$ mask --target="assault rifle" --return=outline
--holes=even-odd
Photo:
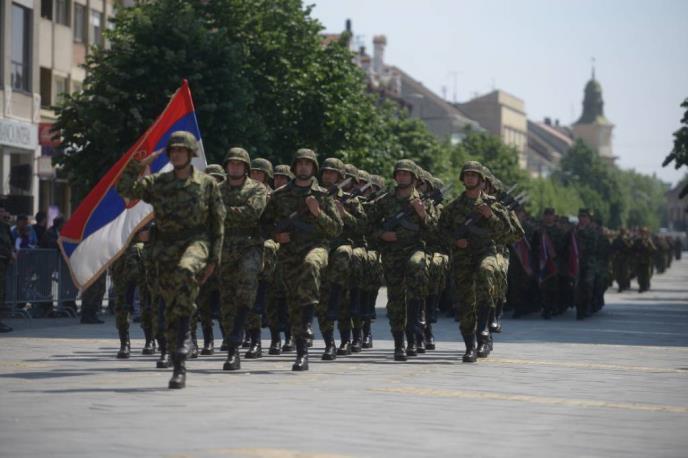
[[[288,217],[276,223],[275,228],[275,233],[292,232],[303,232],[309,234],[313,233],[315,231],[315,227],[311,224],[304,222],[302,218],[309,210],[305,207],[291,213]],[[327,192],[328,196],[336,195],[339,191],[350,184],[352,180],[350,177],[329,188]]]
[[[403,209],[391,217],[384,220],[383,223],[383,230],[386,232],[394,230],[396,227],[401,226],[408,230],[415,231],[419,231],[419,226],[408,219],[416,211],[408,203]],[[421,201],[424,203],[431,203],[435,205],[439,204],[444,198],[444,194],[451,188],[450,184],[441,189],[429,191],[421,196]]]

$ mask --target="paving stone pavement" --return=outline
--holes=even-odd
[[[594,318],[578,323],[571,312],[548,322],[534,317],[505,320],[505,332],[496,337],[494,354],[476,364],[462,364],[459,330],[453,320],[443,319],[436,327],[438,349],[401,364],[391,360],[392,344],[383,310],[384,294],[379,297],[374,349],[326,363],[319,360],[323,345],[318,341],[311,353],[311,370],[306,373],[291,373],[293,354],[242,361],[242,370],[235,373],[222,372],[223,354],[190,361],[186,390],[171,391],[166,388],[171,371],[154,369],[155,356],[141,356],[142,334],[137,324],[132,326],[134,357],[124,361],[115,359],[118,343],[112,317],[103,325],[78,325],[74,319],[8,320],[16,331],[0,336],[0,457],[105,457],[109,456],[212,457],[471,456],[688,457],[688,261],[685,257],[665,274],[653,278],[653,290],[644,294],[607,292],[607,306]]]

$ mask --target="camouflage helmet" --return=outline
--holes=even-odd
[[[275,176],[280,175],[288,177],[288,178],[293,180],[294,176],[289,165],[283,164],[279,164],[281,165],[277,165],[274,169],[274,174]]]
[[[407,159],[401,159],[395,163],[393,174],[394,176],[399,171],[405,171],[410,172],[417,180],[418,176],[418,168],[414,161]]]
[[[367,171],[360,169],[358,171],[358,175],[359,181],[367,183],[371,181],[371,176]]]
[[[423,168],[419,166],[418,167],[418,179],[429,184],[432,177],[432,175],[428,171]]]
[[[302,148],[297,150],[295,154],[291,165],[291,169],[292,173],[295,173],[295,166],[297,161],[301,159],[306,159],[312,161],[315,167],[314,174],[315,176],[319,170],[319,165],[316,153],[311,149],[306,148]]]
[[[273,168],[272,163],[268,160],[264,158],[256,158],[251,161],[251,169],[264,172],[269,179],[273,179]]]
[[[169,150],[174,147],[178,147],[185,148],[191,152],[192,156],[197,156],[198,144],[195,136],[191,132],[185,131],[174,131],[171,135],[167,143],[165,152],[169,155]]]
[[[238,147],[230,148],[225,157],[223,163],[223,168],[227,168],[227,163],[231,160],[242,161],[246,166],[246,173],[248,174],[251,169],[251,162],[250,157],[248,153],[245,149]]]
[[[372,185],[376,186],[380,189],[384,189],[386,184],[385,181],[383,177],[379,175],[372,175],[371,178]]]
[[[349,178],[350,177],[355,181],[359,181],[359,170],[352,164],[345,164],[344,168],[344,172],[345,178]]]
[[[205,172],[207,174],[214,177],[225,179],[226,177],[226,173],[222,166],[218,164],[211,164],[206,167]]]
[[[431,176],[428,182],[429,186],[434,190],[440,190],[444,187],[444,183],[441,179]]]
[[[473,172],[479,175],[481,179],[485,180],[485,176],[484,167],[477,161],[468,161],[464,163],[459,176],[459,180],[463,181],[463,177],[465,172]]]
[[[338,172],[341,178],[345,178],[345,164],[340,159],[331,157],[327,158],[323,161],[322,167],[319,169],[322,171],[328,170]]]

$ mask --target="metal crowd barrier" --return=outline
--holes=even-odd
[[[5,281],[5,297],[4,304],[0,303],[0,312],[7,316],[16,317],[30,318],[38,313],[43,316],[76,316],[77,302],[79,291],[72,281],[68,267],[58,250],[46,249],[22,249],[17,252],[17,260],[8,266]],[[111,283],[108,275],[106,294],[104,300],[108,302],[111,291]]]

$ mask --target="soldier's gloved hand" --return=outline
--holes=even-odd
[[[207,265],[203,274],[200,281],[200,285],[203,285],[213,273],[215,269],[215,264],[212,263]]]
[[[387,232],[383,232],[380,237],[383,241],[388,242],[394,242],[398,241],[396,232],[388,231]]]
[[[419,217],[423,220],[425,220],[427,215],[426,211],[425,206],[422,201],[418,198],[416,198],[412,200],[411,199],[410,204],[414,209]]]
[[[274,240],[277,242],[281,244],[285,244],[290,242],[290,233],[286,232],[275,233]]]
[[[464,249],[468,247],[469,243],[467,239],[460,239],[456,241],[456,246],[461,249]]]
[[[310,196],[306,197],[305,202],[309,210],[312,214],[314,217],[318,217],[320,214],[320,208],[318,200],[313,196]]]
[[[477,211],[485,218],[489,218],[493,215],[491,208],[486,204],[482,204],[477,207]]]

